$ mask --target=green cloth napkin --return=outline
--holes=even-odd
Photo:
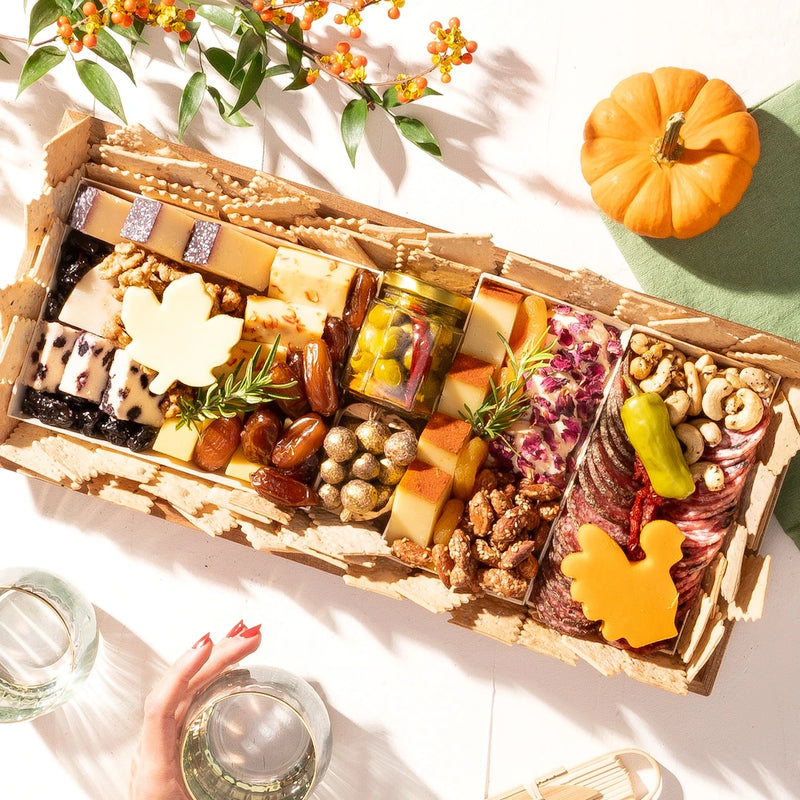
[[[753,173],[752,181],[737,207],[708,232],[688,240],[641,238],[608,218],[604,219],[615,241],[644,290],[649,294],[800,342],[800,80],[751,109],[759,127],[762,153]],[[800,458],[792,460],[776,509],[776,516],[790,537],[800,548]]]

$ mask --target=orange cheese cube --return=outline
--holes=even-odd
[[[497,366],[502,363],[506,355],[506,350],[499,334],[508,342],[513,330],[518,308],[523,299],[522,294],[499,284],[487,282],[481,285],[477,295],[472,302],[472,308],[460,352],[480,359]]]
[[[417,455],[418,459],[428,464],[435,466],[449,475],[453,476],[459,454],[468,443],[471,433],[471,426],[465,421],[437,411],[431,417],[419,437]]]
[[[454,418],[459,419],[465,412],[465,406],[474,412],[480,406],[486,397],[489,387],[489,383],[495,369],[494,365],[460,352],[454,361],[445,379],[437,410]]]

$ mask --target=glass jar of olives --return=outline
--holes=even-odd
[[[371,303],[349,361],[345,375],[345,384],[350,391],[361,397],[422,417],[432,414],[446,374],[452,362],[463,334],[463,327],[470,305],[469,299],[401,273],[389,272],[384,275],[379,296]]]

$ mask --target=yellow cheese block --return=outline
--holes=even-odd
[[[390,544],[397,539],[408,538],[423,547],[430,546],[434,525],[450,495],[451,476],[437,467],[416,460],[409,465],[395,491],[391,514],[385,533],[386,540]]]
[[[68,221],[69,225],[77,230],[111,244],[117,244],[122,240],[120,233],[130,210],[132,206],[131,202],[118,197],[110,193],[88,185],[83,185],[78,191]]]
[[[460,418],[465,412],[465,407],[474,412],[483,402],[488,392],[490,380],[495,370],[495,366],[491,364],[461,352],[454,361],[445,379],[437,410],[456,419]]]
[[[149,198],[136,196],[120,232],[121,237],[140,244],[150,250],[173,260],[181,260],[188,241],[193,230],[194,218],[174,206]]]
[[[264,465],[250,461],[246,458],[240,446],[234,453],[224,470],[226,475],[243,481],[249,484],[251,474]]]
[[[338,261],[328,256],[279,246],[271,267],[268,296],[283,300],[289,303],[307,304],[325,309],[329,315],[342,318],[351,281],[356,272],[356,267]]]
[[[324,308],[298,304],[291,304],[279,299],[261,296],[252,295],[247,298],[242,339],[269,344],[273,343],[277,335],[281,335],[280,346],[301,348],[313,338],[322,338],[327,314]]]
[[[487,282],[482,284],[472,304],[472,310],[461,346],[460,352],[498,366],[502,363],[506,355],[506,349],[498,334],[508,341],[512,332],[518,308],[523,299],[521,293],[492,282]]]
[[[266,290],[269,285],[271,265],[277,249],[258,239],[228,225],[205,220],[196,220],[182,256],[182,261],[202,268],[217,275],[228,278],[260,291]]]
[[[256,350],[260,345],[261,349],[258,361],[254,367],[259,370],[264,364],[270,352],[270,346],[256,341],[241,339],[231,348],[229,357],[224,364],[220,365],[213,370],[213,374],[218,378],[226,376],[232,373],[240,362],[244,362],[242,369],[253,356]],[[286,361],[287,348],[280,345],[277,349],[274,361]],[[240,371],[240,376],[244,373]]]
[[[190,462],[199,436],[199,431],[194,424],[187,425],[177,428],[179,417],[172,417],[165,420],[160,429],[152,446],[152,450],[185,462]]]
[[[419,437],[417,453],[417,459],[434,466],[450,476],[454,474],[457,461],[459,455],[468,442],[472,431],[471,426],[464,420],[451,417],[438,411],[432,415]]]

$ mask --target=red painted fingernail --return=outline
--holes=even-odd
[[[243,638],[251,638],[259,633],[261,627],[261,623],[257,625],[246,629],[242,631],[239,635]]]
[[[209,632],[202,637],[193,645],[192,649],[200,649],[206,646],[212,642],[211,637]]]
[[[226,638],[230,638],[237,635],[243,631],[246,627],[242,619],[236,623],[230,631],[226,634]]]

